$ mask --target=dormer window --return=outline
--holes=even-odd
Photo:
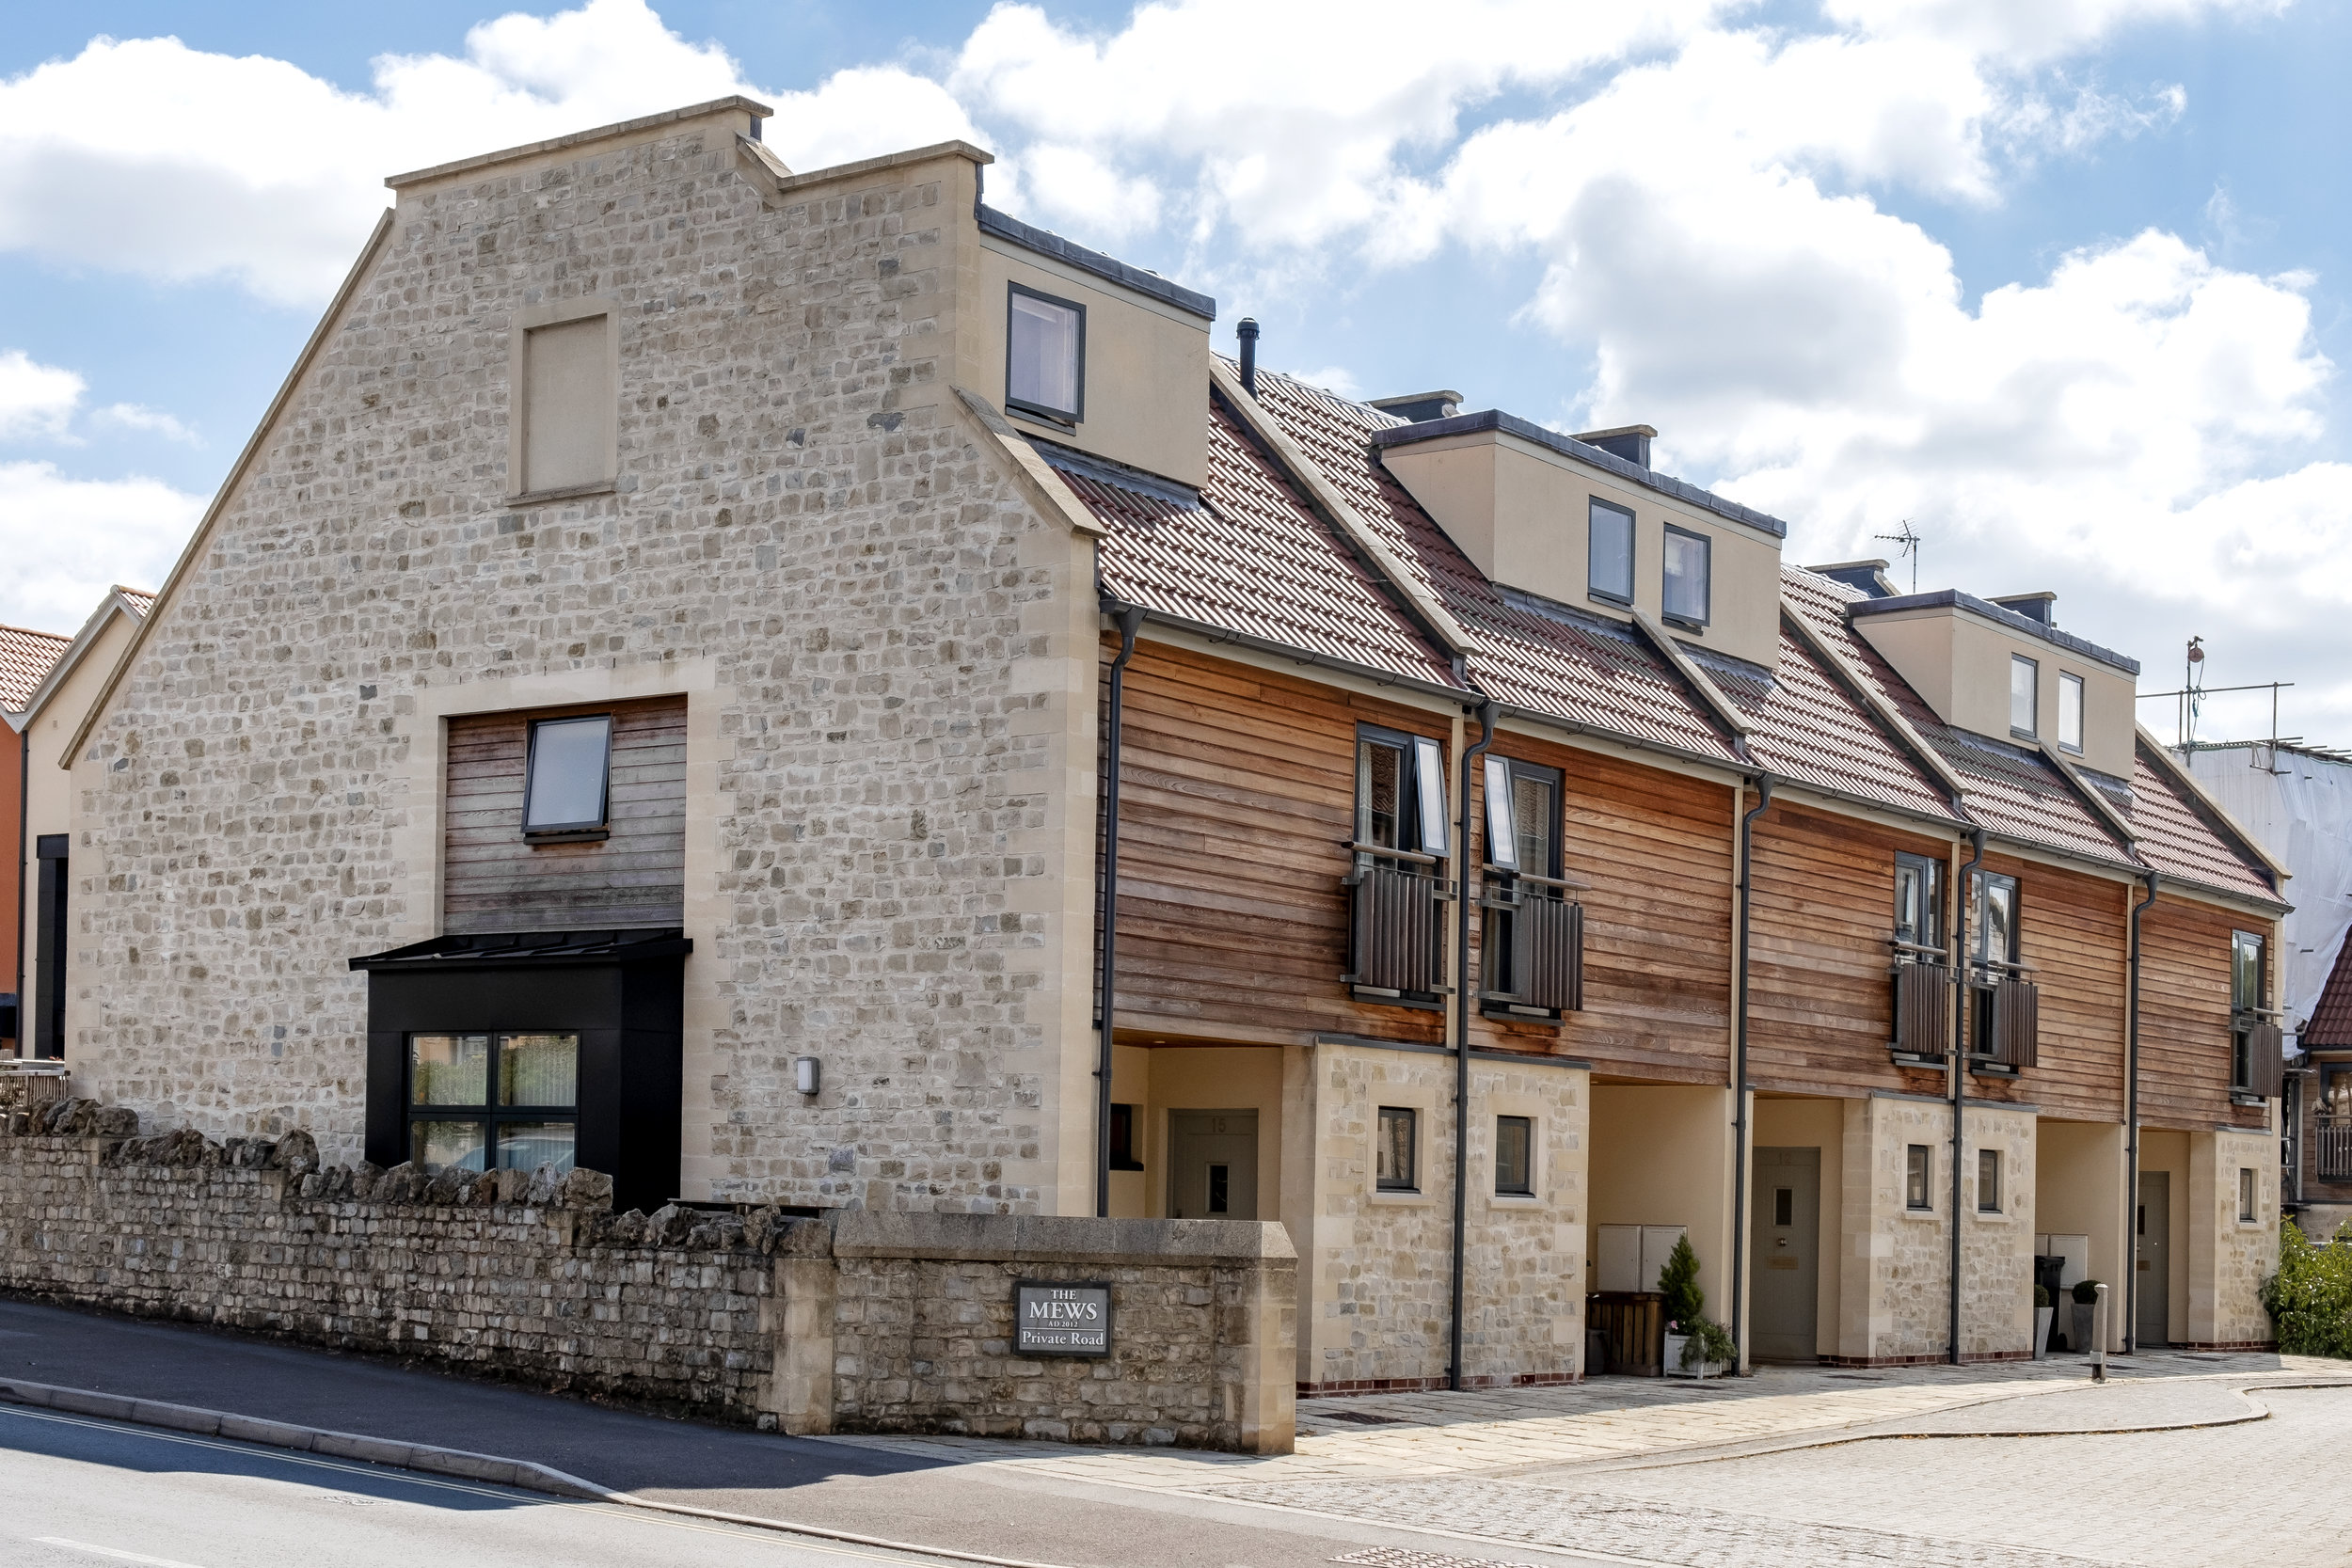
[[[2010,723],[2012,734],[2025,737],[2031,737],[2037,735],[2038,685],[2038,661],[2021,655],[2012,655],[2010,661]]]
[[[1008,318],[1007,407],[1058,424],[1074,425],[1083,419],[1085,307],[1010,283]]]
[[[610,764],[612,721],[609,714],[539,721],[532,724],[528,757],[523,828],[526,836],[533,839],[603,837],[608,826]]]
[[[2081,676],[2062,672],[2059,676],[2058,722],[2059,746],[2065,751],[2079,753],[2083,749],[2085,683]]]
[[[1710,618],[1710,542],[1708,536],[1669,525],[1664,531],[1662,613],[1667,621],[1694,628],[1706,626]]]
[[[1594,499],[1589,501],[1588,579],[1591,597],[1626,606],[1632,602],[1634,579],[1634,515],[1632,511]]]

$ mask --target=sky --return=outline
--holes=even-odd
[[[1263,323],[1262,362],[1355,396],[1441,389],[1567,431],[1651,423],[1657,466],[1788,519],[1792,562],[1897,555],[1906,527],[1923,541],[1896,580],[1989,595],[2054,590],[2061,626],[2143,660],[2142,692],[2178,688],[2187,639],[2201,638],[2208,686],[2283,681],[2282,733],[2352,745],[2352,406],[2339,372],[2352,349],[2352,99],[2335,80],[2352,51],[2352,7],[2310,0],[1171,0],[1149,6],[602,0],[524,11],[435,0],[392,7],[8,2],[0,65],[0,622],[72,631],[110,583],[159,584],[385,205],[384,175],[741,90],[775,107],[766,138],[797,169],[961,135],[991,150],[990,203],[1216,295],[1220,348],[1242,314]],[[2206,700],[2201,738],[2268,735],[2268,692]],[[2141,718],[2170,739],[2177,704],[2155,700]]]

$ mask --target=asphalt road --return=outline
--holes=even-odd
[[[421,1563],[464,1562],[470,1568],[546,1568],[548,1564],[594,1563],[619,1568],[706,1568],[715,1558],[740,1568],[861,1568],[875,1563],[936,1568],[936,1561],[601,1504],[578,1503],[206,1439],[0,1405],[0,1564],[11,1568],[93,1568],[127,1563],[164,1568],[315,1568],[322,1563],[409,1568]]]

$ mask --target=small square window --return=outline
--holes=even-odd
[[[2038,664],[2035,659],[2013,654],[2010,663],[2010,723],[2013,734],[2033,737],[2038,732]]]
[[[1794,1223],[1794,1193],[1791,1187],[1775,1187],[1773,1195],[1773,1218],[1772,1223],[1775,1227],[1792,1227]]]
[[[1930,1146],[1914,1144],[1906,1148],[1905,1208],[1914,1211],[1924,1212],[1932,1210],[1931,1180],[1931,1151]]]
[[[2058,688],[2058,742],[2062,750],[2080,753],[2084,745],[2084,680],[2078,675],[2061,672]]]
[[[2238,1172],[2238,1217],[2241,1222],[2250,1223],[2257,1219],[2257,1171],[2249,1167],[2241,1167]]]
[[[534,721],[531,730],[523,829],[527,835],[598,833],[607,826],[610,764],[612,720],[607,715]]]
[[[1667,620],[1691,626],[1704,626],[1710,618],[1710,569],[1711,541],[1704,535],[1668,525],[1664,531],[1662,613]]]
[[[2001,1209],[2001,1158],[1998,1149],[1979,1149],[1979,1157],[1977,1209],[1983,1213],[2000,1212]]]
[[[1083,420],[1085,308],[1073,302],[1055,298],[1014,284],[1009,286],[1008,327],[1007,406],[1063,424],[1074,424]]]
[[[1500,1196],[1533,1196],[1533,1117],[1505,1116],[1497,1117],[1495,1168],[1496,1192]]]
[[[1634,515],[1629,510],[1593,499],[1589,502],[1588,576],[1589,591],[1593,597],[1622,605],[1630,605],[1634,594]]]
[[[1416,1165],[1418,1112],[1411,1108],[1383,1106],[1379,1109],[1375,1179],[1378,1191],[1418,1192]]]

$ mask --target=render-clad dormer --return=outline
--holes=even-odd
[[[1640,425],[1568,437],[1498,410],[1421,420],[1375,433],[1384,464],[1483,573],[1495,582],[1611,619],[1631,620],[1638,611],[1674,636],[1718,653],[1769,668],[1776,659],[1779,639],[1780,553],[1787,528],[1781,521],[1650,469],[1648,448],[1656,431]]]
[[[2073,763],[2126,781],[2133,775],[2137,661],[2056,627],[2053,594],[2030,594],[1991,600],[1947,590],[1855,600],[1847,610],[1852,624],[1947,723],[2016,745],[2045,745]]]

